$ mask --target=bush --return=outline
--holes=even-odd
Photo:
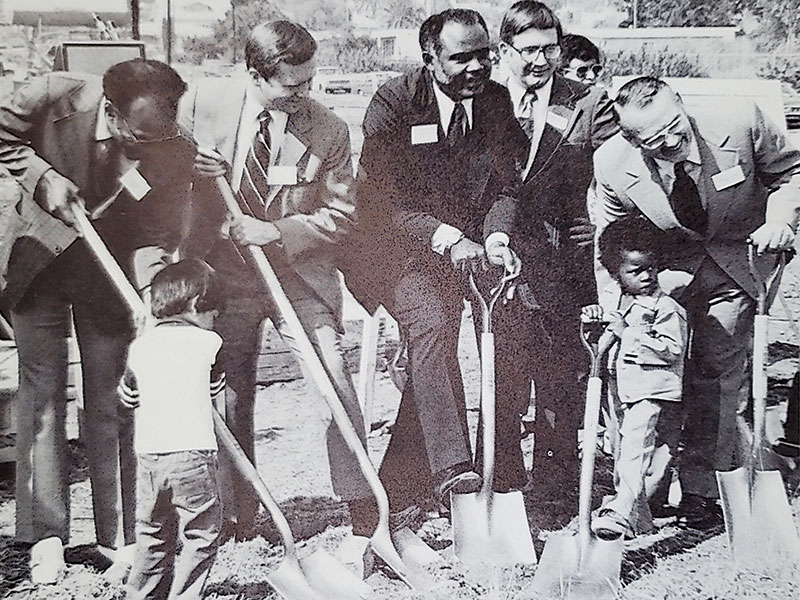
[[[366,72],[384,69],[384,62],[381,57],[378,48],[377,41],[372,38],[364,36],[354,36],[349,34],[344,37],[333,38],[322,41],[318,47],[317,57],[319,66],[337,66],[344,72]]]
[[[656,77],[705,77],[709,75],[708,70],[703,64],[698,54],[671,51],[665,48],[655,49],[645,42],[638,51],[625,50],[608,53],[606,57],[606,66],[614,76],[631,76],[648,75]]]
[[[800,93],[800,54],[792,54],[784,55],[776,54],[766,58],[759,66],[758,71],[759,78],[775,79],[779,80],[792,87],[796,93]]]

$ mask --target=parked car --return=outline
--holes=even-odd
[[[382,83],[401,74],[395,71],[376,71],[360,73],[322,72],[319,68],[314,86],[316,90],[321,91],[327,94],[348,93],[362,95],[372,95]]]
[[[800,129],[800,95],[794,95],[792,96],[784,96],[784,112],[786,123],[788,129]]]

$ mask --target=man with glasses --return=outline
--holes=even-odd
[[[603,85],[604,68],[599,48],[586,37],[575,34],[567,34],[563,36],[561,45],[562,49],[560,72],[565,78],[591,85]]]
[[[17,395],[16,539],[31,545],[31,579],[37,583],[54,583],[64,570],[63,547],[68,540],[70,524],[69,457],[66,437],[67,337],[73,324],[81,353],[84,416],[80,433],[88,458],[98,550],[122,564],[131,558],[118,551],[134,541],[135,462],[131,415],[118,401],[116,387],[124,371],[127,348],[135,330],[129,310],[74,227],[73,209],[85,210],[117,261],[143,293],[154,274],[169,261],[185,230],[194,151],[193,141],[180,135],[176,124],[177,105],[186,87],[179,75],[165,63],[138,59],[111,66],[102,78],[72,73],[53,73],[34,80],[0,105],[0,165],[12,173],[21,186],[21,197],[0,223],[2,258],[0,297],[4,310],[9,310],[19,353],[19,387]]]
[[[574,514],[578,474],[577,433],[581,420],[584,391],[580,377],[586,372],[585,357],[575,323],[581,306],[594,300],[592,261],[593,228],[588,217],[586,198],[591,179],[591,157],[593,150],[617,131],[611,103],[603,90],[565,79],[558,73],[562,52],[562,25],[548,6],[533,0],[521,0],[505,11],[500,30],[499,53],[515,115],[526,134],[520,168],[522,182],[514,221],[511,225],[496,224],[497,230],[512,231],[511,242],[522,260],[524,282],[516,299],[497,311],[496,330],[498,348],[503,348],[497,363],[498,404],[496,489],[523,488],[527,479],[519,441],[521,415],[527,411],[531,394],[531,378],[535,385],[534,459],[530,490],[538,497],[536,518],[540,527],[562,526]],[[498,234],[487,239],[487,248],[507,238]]]
[[[748,242],[756,249],[760,266],[766,273],[776,257],[766,255],[793,247],[800,208],[800,153],[789,144],[785,137],[752,102],[725,98],[724,105],[688,112],[677,94],[658,78],[641,77],[624,84],[615,100],[622,131],[599,149],[594,159],[600,205],[597,233],[626,214],[639,213],[670,234],[669,258],[660,277],[661,287],[686,307],[693,333],[684,391],[686,418],[679,475],[683,494],[678,510],[678,524],[703,530],[722,524],[715,470],[730,470],[741,464],[748,450],[748,428],[743,416],[750,396],[747,373],[757,289],[748,264]],[[597,272],[600,297],[605,309],[616,309],[617,293],[606,272]]]

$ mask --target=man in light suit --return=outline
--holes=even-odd
[[[489,36],[483,18],[473,10],[451,9],[429,17],[421,26],[419,39],[425,66],[385,83],[374,95],[364,119],[364,143],[358,174],[359,231],[354,240],[355,258],[345,274],[348,286],[365,305],[383,304],[399,323],[408,347],[408,374],[392,436],[380,470],[397,526],[414,521],[420,506],[432,497],[447,505],[451,492],[475,492],[482,482],[473,468],[462,380],[457,353],[463,299],[470,296],[466,271],[483,271],[487,257],[483,248],[484,220],[490,208],[515,185],[515,142],[522,134],[511,113],[507,91],[490,80]],[[490,260],[516,270],[516,258],[505,245],[497,244]]]
[[[505,12],[500,30],[499,53],[515,116],[526,134],[520,166],[521,180],[513,223],[495,226],[511,233],[511,244],[522,260],[524,285],[515,300],[498,308],[495,331],[500,352],[497,364],[498,406],[498,447],[496,489],[522,488],[527,480],[520,445],[520,417],[528,408],[532,379],[535,386],[534,458],[530,490],[537,496],[537,524],[543,527],[561,525],[574,515],[578,473],[577,456],[577,432],[582,420],[586,358],[578,334],[577,321],[581,306],[594,302],[595,290],[592,265],[592,232],[585,198],[592,179],[591,160],[593,151],[618,130],[610,99],[602,89],[567,79],[558,73],[561,56],[562,25],[547,5],[531,0],[520,0]],[[488,238],[487,246],[505,238],[497,233]]]
[[[789,249],[794,241],[800,207],[800,153],[789,144],[783,134],[750,102],[726,99],[725,106],[688,113],[678,96],[662,80],[643,76],[624,84],[615,100],[622,131],[597,150],[594,161],[599,203],[598,234],[611,222],[629,213],[640,213],[673,236],[667,270],[660,275],[661,287],[686,306],[693,335],[687,379],[684,389],[686,416],[680,474],[683,497],[677,513],[680,525],[703,529],[721,524],[715,470],[728,470],[742,463],[747,427],[743,416],[749,397],[747,370],[757,289],[748,267],[748,241],[755,247],[762,267],[775,257],[763,254]],[[614,310],[613,287],[604,271],[597,272],[601,303]]]
[[[4,207],[0,227],[0,301],[11,317],[19,353],[19,389],[17,394],[16,539],[31,544],[31,577],[36,582],[54,582],[64,569],[63,546],[69,539],[69,454],[66,442],[67,337],[73,321],[82,360],[84,416],[81,434],[89,463],[97,544],[109,555],[134,541],[135,469],[131,414],[118,403],[116,387],[124,370],[127,347],[135,330],[127,307],[73,226],[73,205],[87,210],[109,249],[142,292],[156,271],[167,263],[183,237],[195,146],[176,126],[177,105],[187,86],[168,64],[134,59],[111,67],[102,78],[74,73],[53,73],[32,81],[0,105],[0,166],[9,170],[22,187],[19,200]]]
[[[287,326],[276,311],[257,274],[243,261],[241,249],[220,233],[223,223],[238,246],[255,245],[263,247],[313,344],[319,352],[363,444],[367,441],[357,397],[341,352],[339,337],[342,330],[342,292],[337,270],[338,247],[351,228],[354,206],[348,190],[353,176],[347,124],[308,96],[315,69],[316,42],[304,28],[284,20],[259,25],[250,32],[245,50],[247,78],[204,80],[188,96],[184,114],[199,144],[192,239],[186,253],[207,253],[207,261],[222,274],[230,297],[217,322],[224,341],[222,356],[227,378],[226,419],[250,458],[254,459],[253,417],[261,322],[269,316],[299,362],[309,385],[313,380]],[[371,536],[372,496],[353,453],[348,450],[321,397],[314,398],[327,422],[328,450],[334,491],[350,504],[355,535]],[[247,535],[259,505],[247,483],[237,477],[234,486],[236,509],[227,519],[236,519],[238,536]],[[224,203],[211,177],[227,175],[235,192],[239,193],[251,214],[226,222]]]

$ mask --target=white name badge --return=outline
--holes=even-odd
[[[292,166],[280,165],[273,165],[268,168],[267,176],[269,185],[296,185],[298,180],[297,175],[297,167],[293,165]]]
[[[742,169],[741,165],[737,165],[734,167],[722,171],[711,178],[717,192],[737,184],[745,180],[745,176]]]
[[[546,122],[558,130],[562,131],[567,128],[568,121],[567,119],[551,111],[548,111],[546,119]]]
[[[120,177],[119,181],[124,188],[138,201],[142,199],[151,189],[151,187],[144,177],[141,174],[136,167],[133,167]]]
[[[426,125],[416,125],[411,127],[411,141],[412,145],[416,145],[432,143],[436,143],[438,140],[438,126],[435,124],[428,124]]]

